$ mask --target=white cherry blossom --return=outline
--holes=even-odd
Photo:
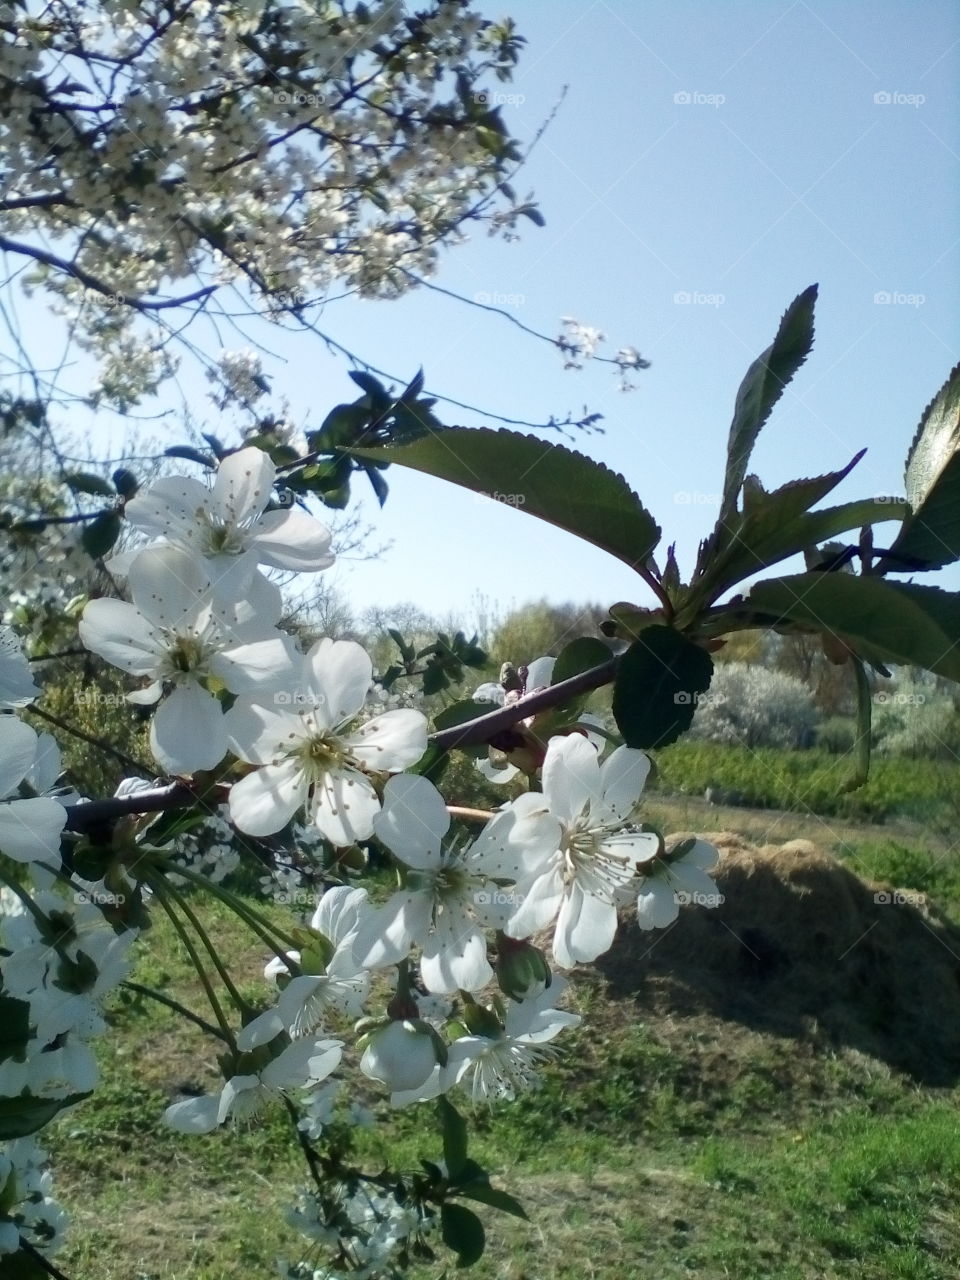
[[[300,681],[268,702],[260,697],[240,698],[226,717],[231,748],[240,759],[259,767],[231,787],[230,816],[240,830],[260,837],[280,830],[305,804],[309,820],[335,845],[344,846],[370,837],[381,802],[367,773],[394,773],[415,764],[427,747],[427,722],[421,712],[410,709],[388,711],[358,724],[372,680],[372,662],[362,647],[354,642],[322,639],[303,657]]]
[[[638,865],[654,857],[660,848],[657,835],[636,830],[635,815],[650,767],[648,756],[634,749],[620,746],[601,766],[596,748],[580,734],[551,738],[543,766],[543,804],[562,826],[562,835],[555,852],[516,886],[520,904],[505,930],[513,937],[526,937],[544,928],[556,917],[553,952],[556,962],[565,968],[594,959],[610,947],[617,927],[617,892],[636,878]]]
[[[328,528],[296,507],[266,512],[276,478],[276,466],[263,450],[250,446],[222,459],[212,489],[190,476],[163,477],[126,504],[125,515],[134,526],[154,538],[164,538],[203,559],[218,598],[233,600],[246,588],[258,563],[285,570],[312,573],[329,567],[335,560],[330,551],[331,535]]]
[[[152,682],[148,687],[127,696],[130,701],[148,705],[162,701],[153,718],[150,731],[151,748],[160,765],[170,772],[187,774],[216,766],[226,753],[229,742],[219,701],[207,686],[212,677],[234,693],[277,688],[291,679],[295,652],[291,638],[270,627],[265,639],[239,639],[227,614],[213,602],[209,576],[199,560],[177,546],[151,546],[140,553],[128,571],[132,604],[112,599],[94,599],[87,604],[79,628],[83,644],[109,662]]]
[[[40,741],[35,731],[11,714],[0,714],[0,852],[16,861],[27,863],[38,861],[60,865],[60,836],[66,822],[66,810],[56,799],[41,796],[18,798],[19,785],[36,769]]]
[[[557,845],[560,825],[544,811],[541,798],[528,793],[496,814],[472,843],[445,849],[442,844],[451,822],[442,796],[427,779],[409,774],[391,778],[384,789],[384,808],[375,821],[375,833],[408,869],[404,887],[373,915],[355,944],[364,965],[375,968],[405,960],[414,944],[422,947],[421,976],[428,990],[437,993],[479,989],[492,979],[483,927],[504,925],[515,903],[513,895],[502,890],[497,880],[516,881],[522,868],[540,863]]]
[[[691,841],[688,848],[682,849],[678,856],[658,858],[643,869],[637,900],[637,920],[640,927],[646,930],[667,927],[677,919],[680,905],[684,902],[710,907],[719,905],[720,897],[717,886],[708,873],[718,865],[719,851],[707,841],[698,838]]]

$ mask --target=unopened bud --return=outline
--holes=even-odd
[[[527,940],[519,940],[500,934],[498,938],[498,956],[495,966],[496,977],[501,990],[504,994],[517,1001],[538,996],[552,983],[552,974],[543,952]]]

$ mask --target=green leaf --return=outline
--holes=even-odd
[[[215,464],[213,458],[200,450],[190,446],[171,446],[164,451],[164,456],[169,457],[183,459],[195,462],[207,468],[213,468]]]
[[[381,508],[384,506],[388,493],[388,485],[377,468],[373,466],[363,467],[369,481]]]
[[[438,1109],[442,1126],[444,1158],[449,1178],[454,1181],[463,1170],[467,1157],[467,1127],[463,1118],[446,1098],[441,1096],[438,1100]]]
[[[471,699],[462,699],[442,709],[434,718],[434,726],[436,730],[445,729],[477,719],[498,709],[496,705],[491,702],[475,701]]]
[[[30,1007],[28,1003],[8,995],[1,995],[0,1000],[0,1063],[13,1056],[20,1060],[27,1045],[31,1039],[30,1026]]]
[[[659,540],[659,527],[621,476],[581,454],[554,443],[507,430],[449,428],[441,433],[400,446],[349,450],[355,456],[394,463],[455,483],[546,521],[606,551],[635,568],[644,564]]]
[[[768,493],[755,477],[747,476],[744,481],[742,511],[733,514],[730,531],[723,534],[724,550],[715,550],[716,534],[703,545],[695,582],[711,583],[713,596],[719,594],[729,586],[761,568],[783,557],[782,547],[790,548],[784,554],[792,554],[804,545],[803,536],[793,528],[796,522],[839,484],[862,458],[866,450],[861,450],[842,470],[790,482]]]
[[[63,1099],[54,1100],[24,1095],[13,1097],[0,1097],[0,1141],[16,1139],[36,1132],[49,1123],[58,1113],[90,1096],[89,1092],[69,1096]]]
[[[93,521],[86,525],[81,536],[81,543],[85,551],[94,559],[100,559],[110,551],[119,537],[123,525],[118,511],[108,510],[100,513]]]
[[[851,659],[855,674],[857,701],[857,708],[854,773],[845,783],[842,789],[846,792],[854,790],[865,784],[868,778],[871,752],[871,734],[872,706],[871,691],[862,661],[855,654]]]
[[[925,561],[928,568],[938,568],[960,558],[960,364],[952,371],[947,381],[924,412],[908,455],[905,478],[907,498],[912,510],[891,550],[898,555]],[[892,561],[886,566],[895,572],[898,565]]]
[[[706,651],[673,628],[656,625],[644,629],[621,657],[613,692],[613,712],[615,720],[627,746],[641,749],[663,747],[674,741],[690,727],[699,696],[709,688],[714,665]]]
[[[485,1233],[482,1223],[476,1214],[462,1206],[446,1200],[441,1207],[441,1232],[444,1243],[458,1255],[457,1267],[466,1267],[472,1265],[482,1257],[485,1246]]]
[[[109,498],[114,496],[115,490],[111,484],[98,475],[84,472],[72,472],[64,474],[63,482],[74,492]]]
[[[813,630],[833,632],[869,661],[917,666],[954,680],[960,680],[960,595],[932,587],[890,582],[876,576],[862,577],[845,573],[811,572],[757,582],[750,591],[746,603],[749,608]]]
[[[514,1216],[528,1220],[528,1216],[520,1201],[505,1191],[491,1186],[488,1173],[475,1161],[468,1158],[463,1165],[459,1177],[451,1180],[452,1186],[451,1190],[457,1195],[469,1198]]]
[[[858,500],[809,513],[801,520],[800,529],[804,546],[812,546],[832,539],[843,533],[859,529],[865,526],[892,520],[902,520],[909,510],[904,499],[880,497]]]
[[[450,759],[449,753],[434,742],[429,742],[425,753],[416,764],[408,768],[407,772],[414,773],[425,777],[436,785],[445,771]]]
[[[580,637],[569,644],[563,649],[557,658],[554,666],[551,684],[555,685],[565,680],[609,661],[612,655],[609,646],[594,637]]]
[[[737,497],[744,482],[748,462],[757,437],[784,389],[806,358],[812,348],[814,332],[813,321],[818,285],[812,285],[793,301],[782,318],[775,341],[750,365],[738,391],[728,442],[726,472],[718,531],[728,523],[736,508]]]
[[[125,468],[119,468],[112,473],[112,481],[117,491],[123,498],[128,499],[134,497],[139,488],[139,480],[133,472]]]

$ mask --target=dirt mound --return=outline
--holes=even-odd
[[[867,1053],[929,1085],[950,1085],[960,1080],[960,929],[920,895],[864,881],[831,856],[800,839],[781,846],[751,847],[736,835],[722,833],[705,836],[721,850],[721,867],[715,877],[724,903],[711,909],[693,905],[682,907],[676,924],[664,931],[642,932],[627,918],[611,951],[596,963],[616,998],[634,997],[644,1011],[656,1015],[707,1014],[759,1030]]]

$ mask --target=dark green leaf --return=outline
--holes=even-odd
[[[865,784],[868,778],[871,752],[871,736],[872,704],[871,693],[863,662],[854,655],[851,660],[855,675],[857,702],[857,709],[854,772],[844,785],[843,791],[852,791]]]
[[[74,492],[104,497],[113,497],[115,492],[113,486],[103,478],[92,473],[79,472],[64,473],[63,482]]]
[[[136,495],[139,488],[139,481],[135,474],[126,468],[119,468],[112,473],[112,481],[118,493],[125,499],[129,499]]]
[[[890,582],[876,576],[862,577],[843,573],[811,572],[755,583],[745,603],[763,614],[813,630],[832,632],[868,661],[921,667],[954,680],[960,680],[960,595],[937,588]]]
[[[430,663],[423,672],[422,679],[422,687],[424,695],[428,696],[440,692],[449,686],[449,680],[442,666],[436,663]]]
[[[119,537],[122,526],[121,516],[114,510],[109,510],[100,513],[95,519],[85,526],[81,538],[83,549],[94,559],[100,559],[110,551]]]
[[[634,567],[644,564],[658,542],[660,530],[623,478],[601,464],[558,444],[507,430],[449,428],[443,432],[402,446],[350,450],[355,456],[394,463],[450,481],[546,521],[597,546]]]
[[[368,466],[363,468],[369,480],[381,508],[385,503],[388,493],[388,487],[387,483],[382,476],[380,470],[373,466]]]
[[[441,1207],[441,1232],[444,1243],[458,1255],[458,1267],[466,1267],[472,1265],[482,1257],[485,1246],[485,1233],[482,1223],[476,1214],[462,1206],[446,1200]]]
[[[504,1190],[492,1187],[489,1183],[478,1182],[457,1186],[457,1194],[477,1201],[511,1215],[527,1220],[528,1216],[521,1202]]]
[[[409,767],[407,772],[414,773],[425,777],[436,785],[439,785],[439,781],[449,762],[449,752],[441,748],[434,742],[429,742],[425,753],[415,765]]]
[[[414,377],[405,389],[399,399],[404,402],[409,402],[416,401],[423,389],[424,383],[424,373],[422,367]]]
[[[228,452],[225,445],[221,442],[217,436],[209,433],[201,432],[202,437],[207,441],[217,460],[222,460]]]
[[[214,468],[215,460],[209,455],[191,446],[171,446],[164,451],[164,456],[183,459],[195,462],[207,468]]]
[[[931,568],[938,568],[960,558],[960,365],[957,365],[923,415],[908,456],[905,479],[907,495],[912,511],[891,550],[896,554],[924,561]],[[893,572],[898,568],[895,561],[889,561],[887,567]]]
[[[744,481],[750,456],[757,437],[784,389],[806,358],[812,348],[814,332],[813,324],[817,285],[812,285],[793,301],[782,318],[775,340],[750,366],[738,391],[728,442],[726,471],[718,532],[726,525],[736,509],[737,498]]]
[[[442,1127],[444,1158],[449,1178],[454,1181],[461,1172],[467,1158],[467,1127],[463,1118],[446,1098],[442,1096],[438,1100],[438,1108]]]
[[[30,1029],[30,1007],[27,1003],[8,995],[1,995],[0,1000],[0,1062],[13,1056],[20,1060],[24,1049],[31,1038]]]
[[[566,646],[556,659],[550,684],[555,685],[565,680],[609,661],[612,655],[609,646],[594,637],[579,637]]]
[[[700,696],[709,688],[714,665],[705,650],[671,627],[655,625],[642,630],[637,639],[621,657],[613,692],[613,715],[627,746],[641,749],[663,747],[674,741],[689,728]]]
[[[49,1123],[61,1111],[83,1100],[89,1093],[69,1095],[65,1099],[54,1100],[37,1098],[32,1096],[0,1097],[0,1141],[16,1139],[36,1132]]]

